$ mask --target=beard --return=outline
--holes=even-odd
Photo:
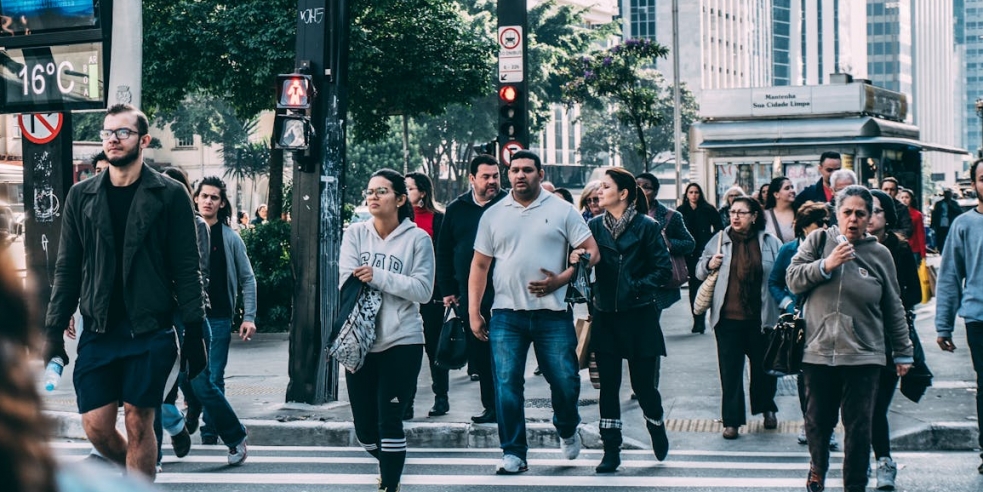
[[[126,167],[136,162],[140,154],[140,148],[135,146],[132,150],[128,151],[122,156],[115,158],[107,158],[107,160],[111,166],[119,168]]]

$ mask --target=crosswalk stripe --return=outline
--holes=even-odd
[[[623,487],[734,488],[758,488],[772,490],[779,488],[800,488],[804,486],[805,478],[778,478],[698,477],[549,476],[535,475],[498,476],[499,475],[403,475],[401,483],[405,485],[448,485],[538,487]],[[157,476],[156,484],[254,484],[277,485],[365,485],[377,483],[375,474],[327,474],[305,473],[276,474],[270,473],[232,473],[226,474],[204,473],[165,473]],[[842,480],[830,478],[826,482],[827,488],[842,487]]]
[[[759,462],[675,461],[671,459],[663,462],[656,462],[653,457],[653,461],[641,460],[623,460],[621,466],[625,468],[643,468],[708,469],[721,469],[732,470],[736,468],[747,470],[765,470],[808,471],[809,467],[808,462],[791,463]],[[337,465],[347,464],[362,465],[373,465],[379,461],[371,457],[319,457],[261,456],[250,455],[246,464],[314,464]],[[407,458],[406,465],[435,466],[486,466],[490,468],[499,464],[500,459],[472,458]],[[597,465],[597,460],[535,459],[528,459],[529,466],[557,467],[585,467],[592,468]],[[191,456],[180,458],[164,456],[163,464],[182,463],[188,464],[193,463],[211,464],[228,462],[226,456]],[[841,465],[831,462],[830,469],[840,469]]]

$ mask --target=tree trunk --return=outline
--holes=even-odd
[[[642,158],[645,172],[649,172],[649,157],[647,153],[647,147],[645,138],[643,125],[637,119],[634,124],[639,141],[639,148],[637,149],[638,155]]]
[[[404,113],[402,116],[402,129],[403,151],[404,160],[403,167],[403,173],[404,175],[409,172],[409,141],[408,122],[408,118]]]
[[[283,179],[284,157],[283,150],[279,149],[271,149],[270,158],[269,190],[268,197],[268,217],[270,221],[280,220],[283,208]]]

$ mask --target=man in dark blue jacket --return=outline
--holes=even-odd
[[[470,162],[469,177],[472,189],[459,196],[447,206],[442,227],[437,237],[436,258],[436,276],[438,290],[444,293],[444,306],[457,305],[460,318],[468,323],[467,300],[468,282],[474,251],[474,243],[480,219],[486,210],[507,195],[500,187],[501,174],[498,163],[494,157],[489,155],[479,155]],[[474,337],[469,328],[469,362],[479,380],[483,413],[471,418],[476,423],[496,423],[494,384],[492,378],[489,344]],[[489,274],[489,282],[480,306],[485,319],[489,319],[494,293]]]
[[[797,194],[797,195],[792,207],[796,210],[807,201],[826,203],[832,202],[834,193],[830,178],[831,174],[842,167],[841,156],[836,152],[828,151],[821,154],[819,164],[819,172],[822,178],[814,184],[807,187]]]

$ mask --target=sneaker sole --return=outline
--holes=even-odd
[[[499,475],[515,475],[529,471],[527,466],[525,467],[521,467],[518,471],[512,472],[508,471],[503,468],[499,468],[496,470],[496,474]]]

